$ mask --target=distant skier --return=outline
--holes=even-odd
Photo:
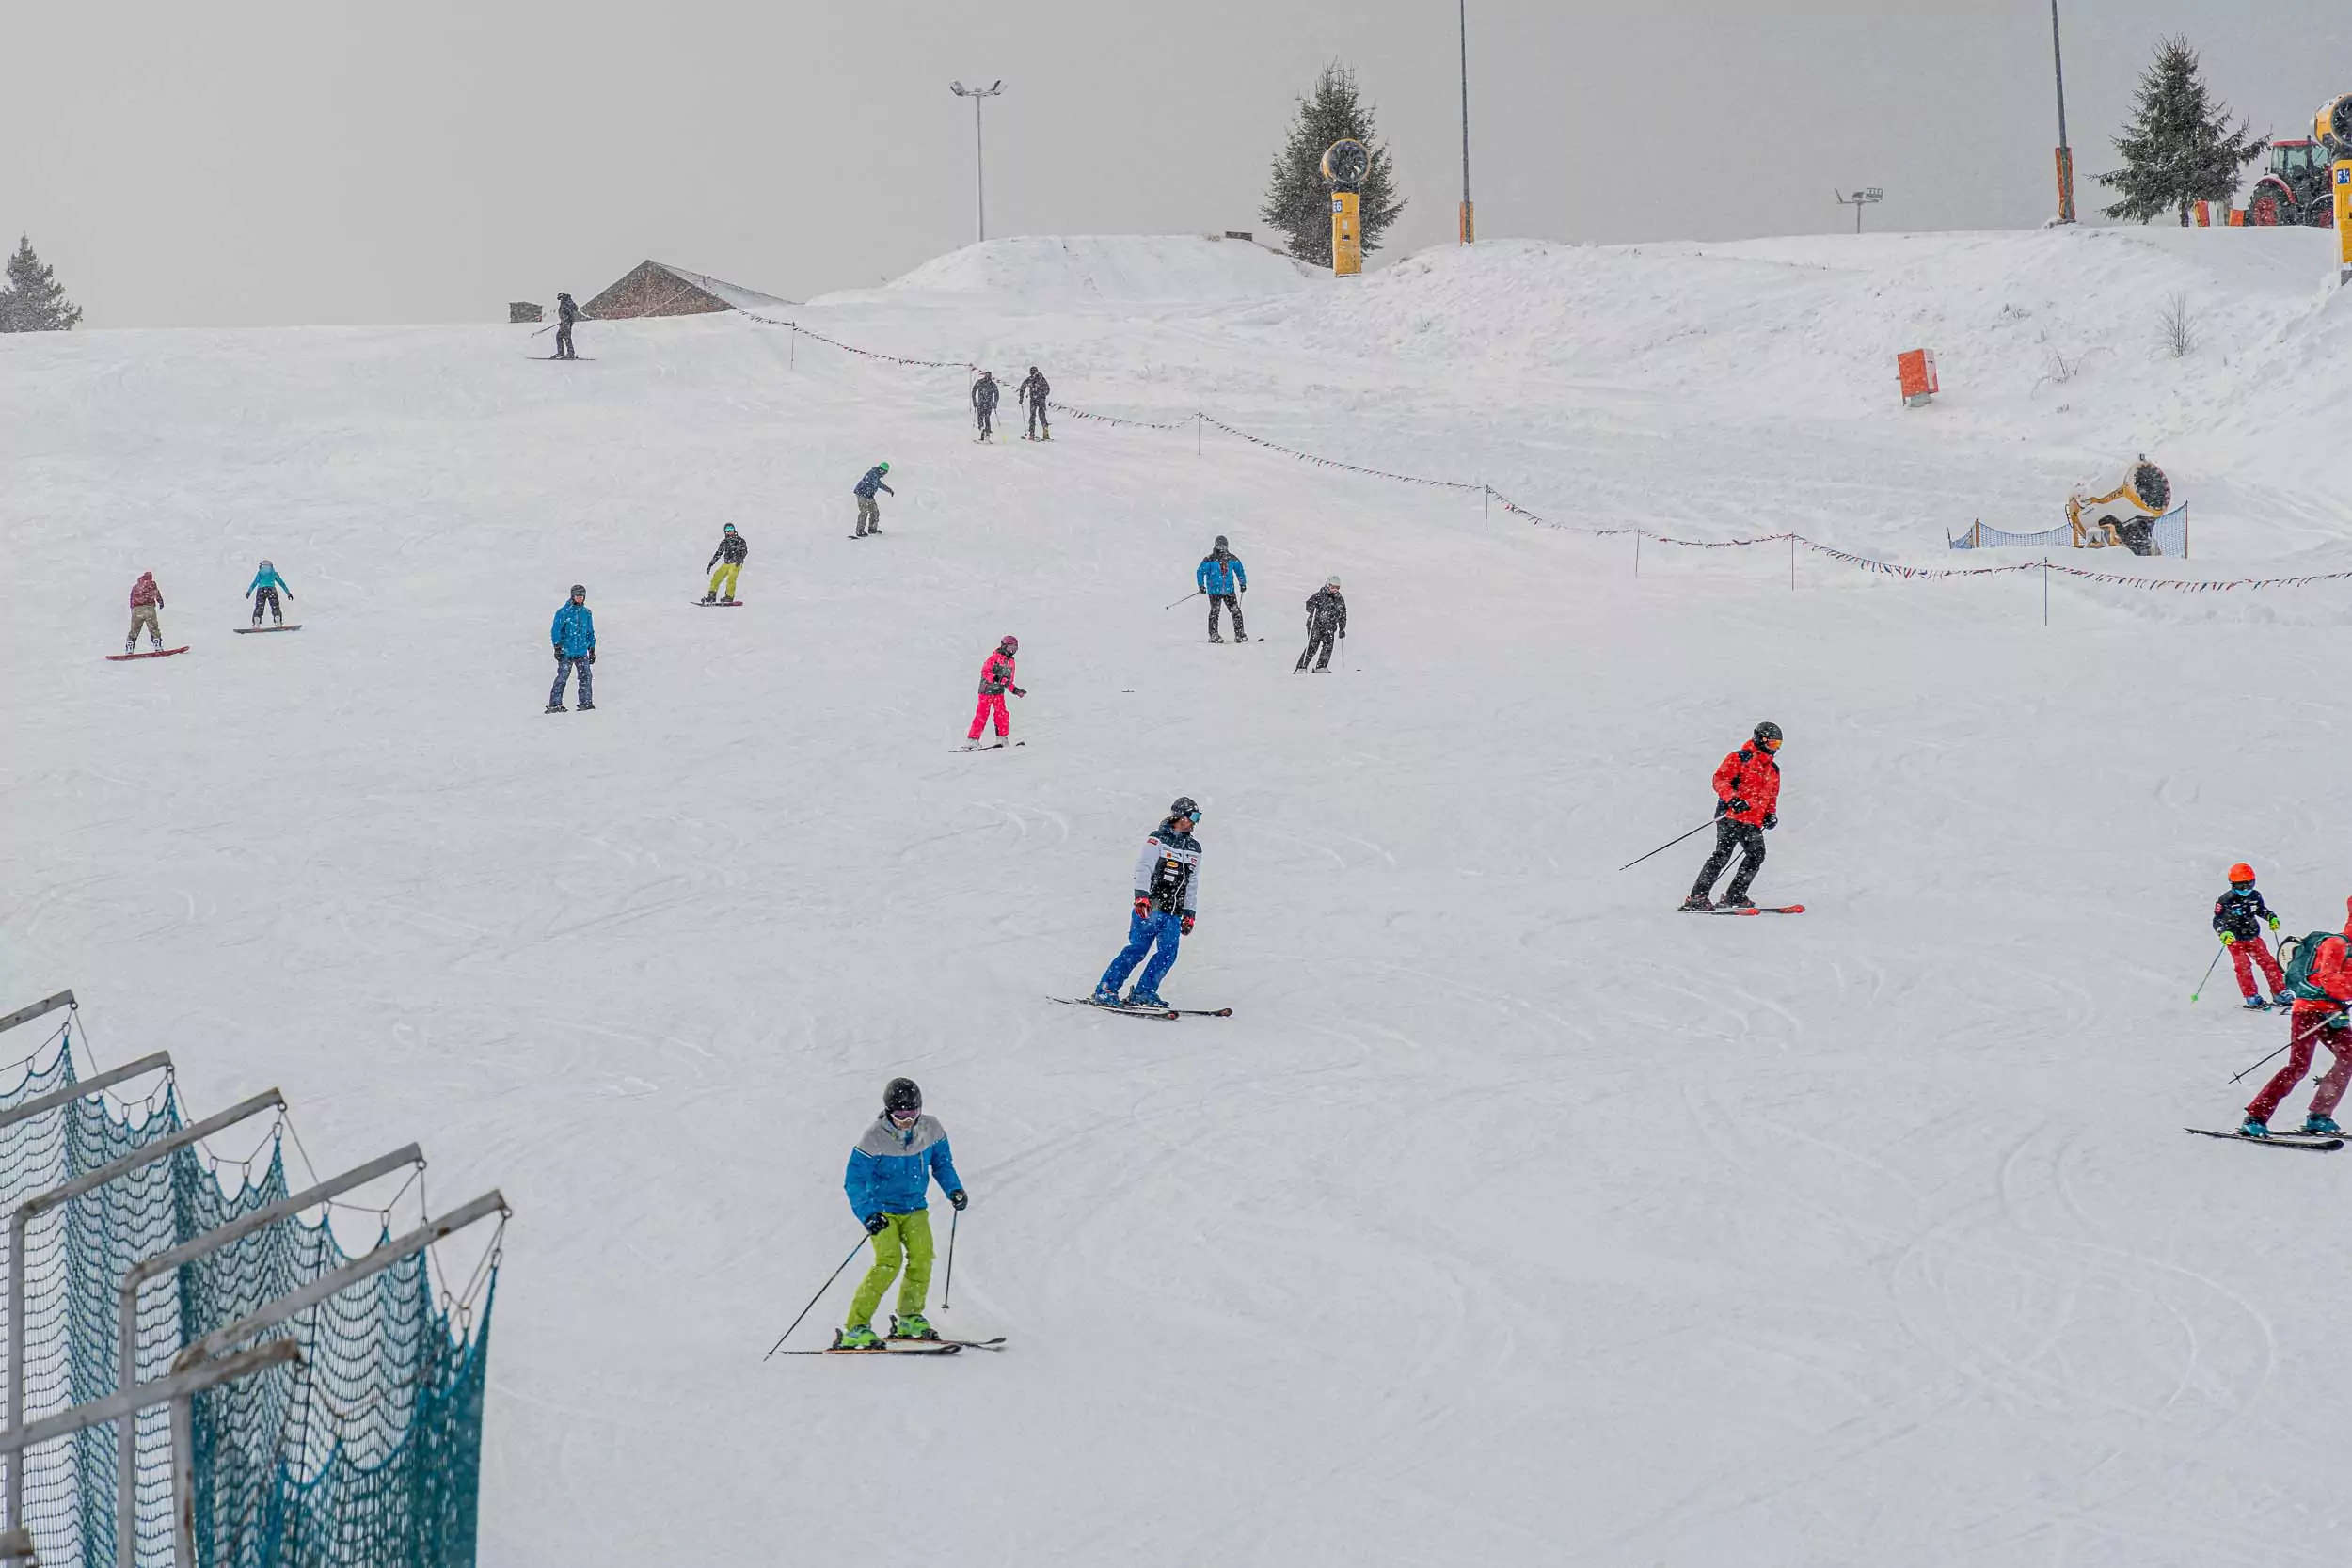
[[[875,1261],[854,1293],[848,1321],[833,1342],[835,1350],[880,1351],[885,1342],[872,1331],[870,1318],[895,1277],[900,1281],[890,1340],[929,1340],[940,1338],[924,1316],[935,1250],[928,1212],[928,1190],[934,1178],[957,1212],[967,1208],[968,1196],[954,1167],[946,1132],[935,1117],[923,1114],[921,1090],[911,1079],[896,1078],[885,1087],[882,1111],[853,1146],[843,1182],[852,1211],[872,1238]]]
[[[1337,640],[1345,638],[1347,626],[1347,608],[1341,591],[1341,578],[1332,575],[1326,584],[1305,602],[1309,641],[1293,673],[1308,673],[1311,659],[1315,659],[1313,673],[1327,673]]]
[[[2248,863],[2240,863],[2229,868],[2230,890],[2216,899],[2211,924],[2230,956],[2246,1006],[2250,1009],[2288,1006],[2283,990],[2285,981],[2279,964],[2263,939],[2258,922],[2265,922],[2272,932],[2279,930],[2280,921],[2255,886],[2255,874]],[[2252,973],[2258,965],[2271,990],[2271,1002],[2264,1002]]]
[[[1195,574],[1198,589],[1209,597],[1208,622],[1209,639],[1215,644],[1225,641],[1219,634],[1219,610],[1231,610],[1235,642],[1248,641],[1238,595],[1247,592],[1246,571],[1240,559],[1231,553],[1227,537],[1220,534],[1215,540],[1212,552],[1201,560]]]
[[[566,603],[555,613],[550,631],[557,669],[546,713],[566,712],[563,700],[567,677],[577,670],[579,690],[578,711],[593,711],[592,668],[596,658],[596,637],[593,616],[586,604],[586,591],[582,585],[574,584]]]
[[[1165,1007],[1157,990],[1177,958],[1181,938],[1191,934],[1196,921],[1202,848],[1192,833],[1201,813],[1191,799],[1180,796],[1171,805],[1168,817],[1147,838],[1135,866],[1129,942],[1105,970],[1090,999],[1098,1005]],[[1134,990],[1122,1002],[1119,989],[1148,954],[1152,958]]]
[[[1025,438],[1051,440],[1050,424],[1047,416],[1047,402],[1050,391],[1050,385],[1036,366],[1030,366],[1026,376],[1017,388],[1017,396],[1025,410]]]
[[[864,537],[870,533],[877,534],[881,531],[879,503],[875,498],[877,490],[895,495],[895,491],[883,481],[891,466],[885,461],[869,469],[853,489],[858,500],[857,522],[854,537]]]
[[[259,563],[256,575],[246,593],[253,601],[251,625],[259,628],[265,605],[272,616],[274,625],[283,626],[283,617],[278,596],[281,589],[289,601],[294,596],[290,587],[278,574],[270,561],[262,560]]]
[[[573,342],[573,331],[575,324],[583,314],[568,293],[558,293],[558,317],[556,358],[574,359],[578,358]]]
[[[2312,931],[2296,949],[2286,975],[2286,992],[2293,997],[2288,1060],[2248,1105],[2240,1134],[2259,1139],[2269,1136],[2268,1118],[2310,1069],[2316,1045],[2323,1045],[2331,1053],[2331,1067],[2314,1092],[2302,1132],[2309,1134],[2336,1135],[2342,1132],[2331,1117],[2352,1082],[2352,1026],[2347,1023],[2345,1009],[2352,1005],[2352,950],[2345,939],[2352,936],[2352,900],[2347,900],[2347,918],[2343,935]]]
[[[966,750],[977,749],[984,726],[993,714],[998,746],[1008,743],[1009,721],[1005,695],[1009,690],[1014,697],[1025,697],[1025,691],[1015,684],[1016,657],[1019,644],[1016,637],[1008,634],[984,662],[978,689],[979,695],[967,737]]]
[[[157,612],[166,604],[151,572],[142,572],[130,594],[131,623],[125,644],[126,655],[134,651],[140,629],[143,626],[151,636],[152,648],[160,652],[163,646]]]
[[[999,401],[1000,389],[991,371],[983,371],[972,388],[971,399],[977,417],[979,434],[977,439],[984,442],[993,439],[993,417]]]
[[[1757,724],[1751,741],[1728,755],[1713,775],[1712,785],[1717,798],[1717,841],[1682,909],[1695,911],[1755,909],[1747,895],[1767,855],[1763,832],[1777,827],[1776,804],[1782,780],[1775,756],[1784,740],[1780,726],[1769,721]],[[1737,850],[1742,858],[1721,904],[1709,904],[1714,884]]]
[[[723,526],[722,539],[706,567],[707,572],[716,567],[711,576],[708,590],[702,603],[735,603],[735,593],[741,564],[747,559],[748,546],[731,522]]]

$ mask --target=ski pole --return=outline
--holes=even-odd
[[[956,1209],[951,1215],[950,1243],[947,1252],[946,1264],[941,1307],[943,1311],[951,1308],[953,1261],[957,1231],[960,1225],[961,1209]]]
[[[870,1240],[870,1235],[862,1234],[859,1242],[817,1293],[762,1359],[771,1358],[821,1298]]]
[[[550,323],[536,330],[529,336],[534,338],[545,333],[560,324]]]
[[[1714,819],[1710,817],[1708,821],[1673,839],[1619,868],[1622,871],[1678,844],[1714,825]]]
[[[1191,597],[1201,596],[1206,590],[1197,589],[1194,593],[1186,595],[1179,600],[1164,607],[1164,610],[1171,610],[1188,601]]]
[[[2217,950],[2211,963],[2198,986],[2192,992],[2191,1000],[2193,1004],[2198,1001],[2204,984],[2209,982],[2221,954]]]
[[[2299,1035],[2291,1037],[2289,1045],[2279,1048],[2233,1077],[2230,1082],[2233,1084],[2246,1077],[2283,1053],[2301,1043],[2305,1036]],[[2326,1025],[2324,1022],[2304,1034],[2315,1037]]]

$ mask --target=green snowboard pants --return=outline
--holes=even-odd
[[[894,1277],[898,1276],[903,1259],[904,1270],[898,1296],[898,1314],[902,1317],[921,1314],[925,1310],[935,1251],[928,1210],[910,1213],[885,1215],[886,1227],[872,1237],[875,1261],[858,1288],[852,1301],[847,1326],[867,1325]]]

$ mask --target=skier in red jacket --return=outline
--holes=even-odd
[[[1762,832],[1777,827],[1776,806],[1781,775],[1774,756],[1784,741],[1780,726],[1770,721],[1757,724],[1751,741],[1730,754],[1715,771],[1711,784],[1717,797],[1717,842],[1681,910],[1696,911],[1754,909],[1748,892],[1767,854]],[[1742,858],[1720,905],[1709,903],[1714,884],[1737,850]]]
[[[981,732],[993,715],[998,746],[1008,743],[1009,718],[1004,695],[1009,691],[1017,698],[1026,693],[1014,683],[1018,638],[1009,634],[1003,638],[995,651],[985,660],[981,673],[978,698],[964,749],[979,749]]]
[[[2332,1056],[2331,1068],[2316,1087],[2302,1132],[2309,1134],[2334,1136],[2342,1132],[2331,1117],[2352,1082],[2352,1024],[2348,1024],[2345,1010],[2352,1002],[2352,902],[2348,898],[2346,927],[2341,935],[2315,933],[2304,940],[2309,952],[2298,952],[2288,973],[2286,994],[2293,996],[2288,1060],[2248,1105],[2241,1134],[2258,1139],[2269,1136],[2268,1118],[2311,1068],[2315,1045],[2325,1045]]]

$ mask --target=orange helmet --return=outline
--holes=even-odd
[[[2255,874],[2250,866],[2243,862],[2230,866],[2228,874],[2229,880],[2233,883],[2250,883],[2256,880]]]

